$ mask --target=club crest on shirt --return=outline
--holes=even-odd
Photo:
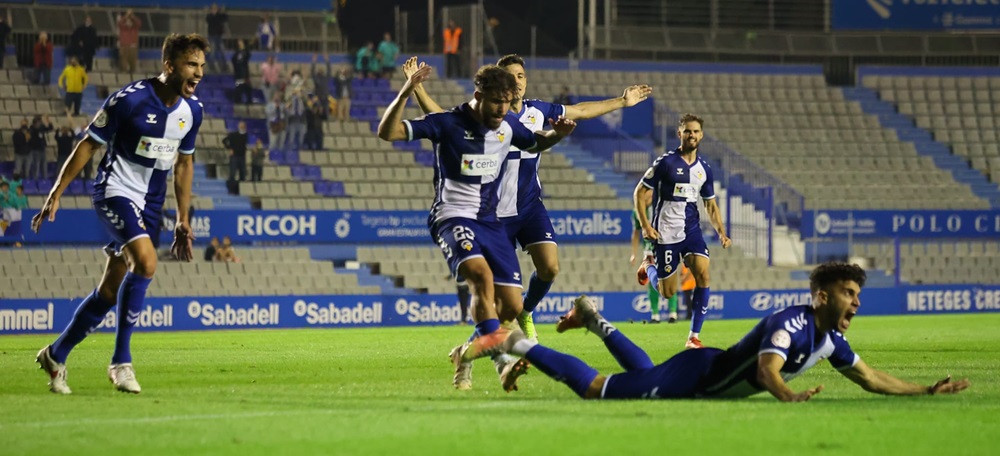
[[[468,240],[463,240],[460,245],[463,249],[467,251],[471,251],[473,246],[472,247],[472,243]]]
[[[93,125],[98,128],[102,128],[106,126],[108,121],[108,115],[105,110],[101,109],[95,116],[93,121]]]
[[[529,123],[534,124],[536,120],[536,118],[534,115],[530,115],[526,118]]]
[[[501,132],[497,132],[496,136],[497,138],[500,142],[504,142],[505,138],[505,133]]]
[[[185,128],[186,122],[184,118],[179,118],[178,122],[179,126],[180,129],[183,130]]]
[[[700,180],[704,180],[704,173],[700,171],[697,171],[695,174],[696,178]]]

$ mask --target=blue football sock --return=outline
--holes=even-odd
[[[533,272],[530,279],[523,305],[523,310],[530,313],[534,310],[549,291],[552,285],[552,282],[543,280],[537,277],[537,273]]]
[[[52,345],[51,353],[54,360],[59,363],[64,363],[72,349],[96,329],[107,313],[115,305],[101,300],[96,289],[85,298],[78,307],[70,323]]]
[[[582,398],[586,393],[590,385],[598,375],[598,371],[589,366],[579,359],[570,355],[564,354],[540,345],[536,345],[525,354],[525,358],[544,373],[557,381],[565,383]]]
[[[622,367],[627,371],[650,368],[654,365],[648,355],[623,334],[619,331],[614,331],[603,339],[605,344],[609,351]]]
[[[485,320],[476,324],[476,328],[474,336],[484,336],[492,333],[496,331],[500,328],[500,324],[498,319],[494,318]]]
[[[706,287],[707,288],[696,287],[693,292],[693,296],[691,305],[693,306],[692,315],[691,332],[700,334],[707,310],[710,288]]]
[[[112,359],[112,364],[130,363],[132,359],[130,351],[130,342],[133,329],[139,317],[144,301],[146,291],[152,279],[128,272],[121,285],[118,295],[118,317],[115,349]]]

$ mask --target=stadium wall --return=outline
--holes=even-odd
[[[460,311],[455,295],[382,296],[346,295],[342,296],[213,297],[146,298],[137,325],[147,331],[184,331],[223,329],[312,328],[449,325],[460,321]],[[863,290],[861,311],[862,315],[902,315],[989,312],[1000,311],[1000,286],[977,287],[969,286],[910,286],[895,288],[873,288]],[[0,300],[0,335],[49,333],[58,332],[68,324],[78,304],[78,299],[33,300]],[[711,319],[757,319],[784,308],[811,303],[809,290],[763,290],[716,292],[711,295],[707,317]],[[603,315],[611,321],[640,321],[649,315],[648,295],[642,293],[612,292],[591,294]],[[543,299],[534,314],[536,323],[554,323],[573,306],[574,294],[552,293]],[[117,315],[112,311],[107,314],[98,331],[114,331]]]

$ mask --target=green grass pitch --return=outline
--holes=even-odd
[[[973,387],[957,396],[887,397],[866,393],[823,362],[790,384],[797,391],[823,383],[827,389],[808,403],[783,404],[764,394],[743,400],[663,401],[582,401],[565,386],[534,370],[520,380],[521,391],[504,394],[488,359],[476,362],[473,391],[461,392],[451,388],[452,370],[445,356],[451,347],[469,335],[470,327],[212,331],[176,333],[136,333],[132,341],[137,373],[144,392],[137,396],[114,392],[105,375],[113,344],[113,334],[92,335],[69,358],[70,397],[48,393],[45,376],[33,362],[36,351],[54,336],[0,336],[0,454],[263,455],[356,454],[673,455],[788,454],[901,455],[997,454],[1000,443],[1000,314],[887,317],[864,317],[863,310],[847,335],[855,351],[873,367],[928,386],[948,374],[970,378]],[[606,374],[619,368],[595,336],[579,331],[556,335],[553,324],[538,327],[542,342],[581,357]],[[688,325],[647,325],[620,323],[619,327],[659,362],[683,347]],[[708,346],[729,346],[753,326],[753,320],[707,321],[703,336]]]

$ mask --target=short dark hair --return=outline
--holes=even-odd
[[[509,54],[502,57],[498,60],[496,65],[501,67],[505,67],[513,64],[517,64],[524,67],[524,61],[521,57],[516,54]]]
[[[867,277],[866,272],[859,265],[841,262],[827,262],[816,267],[810,274],[810,291],[814,294],[823,288],[840,281],[855,281],[860,287],[864,287]]]
[[[211,51],[207,39],[200,35],[195,33],[183,35],[172,33],[165,38],[162,48],[162,60],[171,62],[185,54],[194,50],[199,50],[207,54]]]
[[[686,123],[691,122],[698,122],[700,127],[704,128],[704,122],[702,118],[694,114],[690,113],[686,113],[678,120],[678,126],[679,128],[683,127]]]
[[[496,94],[507,95],[515,93],[517,88],[515,77],[502,68],[496,65],[485,65],[478,70],[474,79],[474,84],[478,92],[485,94]]]

